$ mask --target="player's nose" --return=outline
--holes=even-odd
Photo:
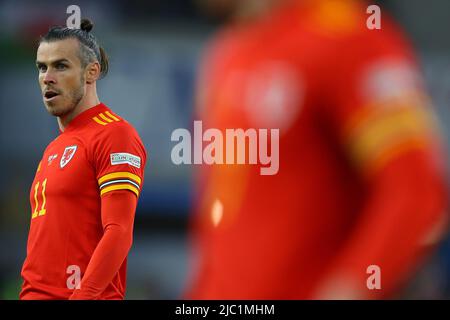
[[[54,76],[51,72],[47,71],[44,76],[43,80],[44,84],[49,85],[47,84],[52,84],[56,83],[56,80]]]

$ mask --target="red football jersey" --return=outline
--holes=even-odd
[[[103,234],[101,215],[101,195],[118,190],[128,190],[139,196],[142,186],[146,161],[146,151],[135,129],[125,120],[101,103],[83,112],[73,119],[62,133],[48,145],[39,164],[30,192],[31,212],[31,220],[27,248],[27,256],[22,269],[23,284],[20,299],[67,299],[73,292],[73,271],[78,270],[82,278],[91,257]],[[125,293],[127,260],[125,259],[118,272],[99,299],[122,299]]]
[[[187,297],[197,299],[289,299],[312,298],[328,278],[338,274],[344,279],[351,279],[365,296],[379,297],[391,293],[407,278],[431,232],[442,221],[445,199],[445,191],[436,139],[435,125],[411,49],[398,29],[383,12],[381,30],[369,30],[366,26],[366,6],[361,1],[294,1],[254,21],[234,24],[221,31],[213,41],[205,57],[199,82],[199,116],[205,129],[252,128],[279,129],[279,171],[273,175],[261,175],[261,165],[202,165],[198,176],[199,190],[193,227],[199,259],[195,261],[194,279],[190,284]],[[367,269],[371,265],[379,265],[382,271],[382,290],[370,290],[366,287]]]

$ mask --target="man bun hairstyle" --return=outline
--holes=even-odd
[[[107,75],[109,67],[108,58],[104,49],[99,45],[97,40],[91,32],[93,28],[93,23],[88,19],[82,19],[80,25],[80,29],[72,29],[61,26],[55,26],[50,28],[46,35],[40,38],[39,43],[45,42],[49,42],[73,38],[78,40],[80,47],[80,60],[84,68],[88,64],[97,60],[99,63],[101,68],[100,73],[100,79]]]
[[[89,32],[91,31],[93,27],[93,23],[88,19],[82,19],[80,25],[80,29],[84,31]]]

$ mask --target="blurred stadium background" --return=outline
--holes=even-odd
[[[37,81],[37,72],[34,64],[37,39],[53,24],[65,24],[67,18],[66,9],[71,3],[80,6],[82,16],[94,20],[94,32],[110,56],[110,74],[98,83],[101,100],[132,123],[137,128],[148,151],[149,157],[144,186],[136,218],[134,244],[129,256],[127,299],[173,299],[179,297],[186,281],[189,256],[187,225],[191,195],[191,167],[172,165],[170,154],[173,144],[170,140],[171,132],[177,128],[189,128],[192,124],[194,80],[201,52],[209,36],[222,24],[205,16],[197,7],[194,0],[152,0],[145,3],[136,0],[94,1],[45,1],[1,0],[0,5],[0,140],[0,167],[2,171],[0,182],[0,299],[17,299],[21,282],[20,271],[25,256],[30,214],[28,195],[35,170],[45,147],[58,133],[57,123],[44,109]],[[392,14],[407,31],[419,54],[427,83],[446,135],[450,139],[450,42],[447,34],[450,29],[450,2],[445,0],[387,0],[373,2]],[[446,240],[419,273],[404,294],[404,298],[450,298],[450,241]]]

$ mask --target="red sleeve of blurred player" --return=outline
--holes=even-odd
[[[317,298],[381,298],[390,295],[405,282],[426,252],[444,233],[446,222],[446,190],[443,171],[444,155],[439,146],[439,133],[412,56],[401,35],[380,33],[380,36],[363,37],[373,40],[364,45],[352,46],[355,42],[346,46],[335,70],[336,77],[330,85],[333,89],[330,101],[336,102],[327,106],[327,111],[350,161],[366,182],[369,195],[343,250],[337,253],[321,287],[317,291]],[[378,279],[370,276],[375,274],[373,270],[380,271]],[[379,286],[381,290],[367,290]]]

